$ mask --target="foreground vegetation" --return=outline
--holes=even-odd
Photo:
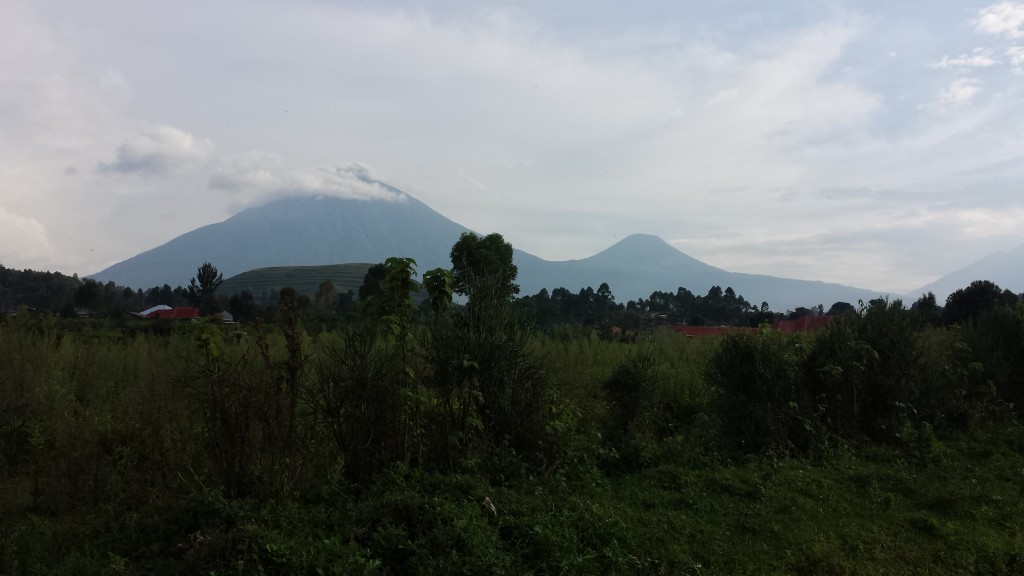
[[[587,332],[540,337],[503,305],[453,307],[416,323],[412,312],[381,301],[374,321],[312,335],[289,314],[286,298],[277,325],[111,324],[25,313],[6,318],[0,328],[1,572],[12,574],[267,574],[532,573],[767,574],[1015,574],[1024,570],[1024,432],[1007,398],[1018,392],[1024,321],[1018,309],[1000,309],[958,328],[931,328],[897,303],[878,304],[812,335],[739,334],[714,341],[656,332],[633,344],[604,341]]]
[[[1024,313],[1019,297],[982,281],[956,293],[941,310],[927,295],[911,307],[879,299],[837,316],[824,329],[810,334],[739,331],[722,337],[693,339],[650,327],[631,339],[577,322],[550,322],[537,331],[543,300],[517,301],[510,246],[495,236],[463,239],[453,249],[453,270],[432,270],[417,281],[414,261],[395,257],[372,268],[360,290],[358,312],[329,321],[307,312],[310,300],[288,287],[279,292],[273,312],[243,324],[75,318],[27,308],[0,318],[0,572],[7,574],[906,574],[1018,574],[1024,572]],[[189,293],[210,305],[217,270],[207,263]],[[611,317],[602,286],[602,305],[577,316]],[[679,291],[677,314],[689,314],[687,295]]]

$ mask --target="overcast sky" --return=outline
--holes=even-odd
[[[912,1],[647,2],[527,1],[496,6],[482,2],[188,1],[0,0],[0,265],[86,275],[273,196],[291,193],[373,196],[375,189],[354,181],[354,162],[469,229],[502,233],[513,245],[547,259],[585,258],[632,233],[654,233],[694,257],[727,270],[838,282],[881,291],[907,292],[986,255],[1024,244],[1024,2]]]

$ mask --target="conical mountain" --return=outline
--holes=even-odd
[[[675,248],[658,236],[643,234],[632,234],[596,255],[577,261],[582,265],[601,268],[607,268],[637,272],[670,268],[674,273],[687,275],[721,273],[726,271],[714,267],[689,256]]]
[[[402,193],[393,200],[369,200],[332,197],[295,197],[276,200],[262,206],[249,208],[222,222],[202,227],[182,235],[160,246],[114,265],[91,277],[103,281],[112,280],[121,285],[145,288],[167,284],[172,286],[185,285],[204,261],[212,262],[227,277],[256,268],[279,266],[334,264],[354,262],[375,263],[392,256],[412,257],[421,271],[437,267],[450,267],[448,256],[452,246],[467,229],[442,216],[411,196]]]
[[[879,297],[878,292],[836,284],[780,278],[771,276],[728,272],[698,260],[678,250],[657,236],[634,233],[596,255],[584,259],[561,262],[540,262],[519,263],[521,288],[524,294],[534,294],[542,287],[548,288],[565,287],[575,292],[581,287],[590,286],[596,289],[602,283],[607,283],[619,302],[648,297],[654,290],[675,292],[680,286],[698,295],[706,294],[711,287],[718,286],[723,289],[729,287],[755,305],[766,302],[776,311],[823,304],[826,309],[839,300],[855,304],[859,301]]]

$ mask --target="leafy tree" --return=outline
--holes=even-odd
[[[938,306],[935,294],[932,291],[925,294],[922,294],[920,298],[912,304],[911,309],[917,313],[925,323],[933,325],[938,325],[942,318],[942,309]]]
[[[837,301],[831,306],[827,312],[828,315],[839,315],[847,313],[856,311],[855,307],[850,303],[841,301]]]
[[[100,285],[94,280],[90,279],[86,279],[79,287],[76,291],[74,299],[76,306],[83,308],[90,308],[95,306],[98,302],[100,295]]]
[[[513,262],[513,248],[500,234],[494,233],[482,238],[472,233],[463,233],[450,252],[455,292],[473,299],[474,287],[478,280],[486,278],[493,279],[487,283],[493,291],[492,297],[506,300],[519,293],[519,286],[515,282],[518,272]]]
[[[382,283],[386,274],[386,268],[384,263],[379,263],[370,267],[364,277],[363,282],[358,291],[358,300],[365,301],[373,295],[378,294],[382,291]]]
[[[257,317],[259,310],[252,293],[246,289],[237,294],[233,295],[229,300],[228,309],[235,321],[242,323],[247,323],[252,321]]]
[[[204,262],[197,270],[197,275],[191,278],[189,285],[186,290],[188,300],[195,306],[199,307],[202,315],[219,312],[220,307],[213,296],[223,281],[223,276],[211,262]]]
[[[294,323],[300,317],[312,306],[312,300],[308,295],[299,293],[293,286],[285,286],[278,291],[278,295],[275,306],[267,309],[267,311],[273,310],[273,319],[282,324]]]
[[[948,324],[957,324],[977,316],[982,312],[996,307],[1012,305],[1019,299],[1009,290],[1003,291],[993,282],[985,280],[973,281],[967,288],[959,289],[948,296],[943,313],[943,319]]]
[[[805,307],[797,307],[796,310],[789,312],[787,319],[790,320],[796,320],[813,314],[813,311]]]
[[[336,306],[338,297],[333,282],[329,279],[322,282],[319,286],[315,298],[316,303],[321,307],[323,311],[329,313],[334,311]]]
[[[423,288],[428,292],[428,300],[435,317],[435,319],[445,312],[450,306],[452,302],[453,288],[453,276],[450,271],[441,268],[437,268],[429,271],[424,274],[423,281]]]

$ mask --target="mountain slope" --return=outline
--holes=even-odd
[[[204,261],[212,262],[227,278],[252,269],[274,266],[316,265],[361,262],[379,262],[396,255],[415,258],[419,270],[450,266],[448,255],[452,246],[467,229],[438,214],[421,202],[403,194],[400,200],[359,200],[330,197],[300,197],[277,200],[262,206],[247,209],[220,223],[204,226],[108,268],[91,277],[101,281],[113,280],[119,284],[143,289],[164,284],[185,285]]]
[[[949,294],[959,289],[966,287],[975,280],[990,280],[1002,288],[1011,290],[1016,293],[1024,292],[1024,245],[1021,245],[1008,252],[999,252],[991,254],[972,264],[948,274],[908,295],[910,301],[916,300],[920,295],[932,291],[940,304],[944,303]]]

